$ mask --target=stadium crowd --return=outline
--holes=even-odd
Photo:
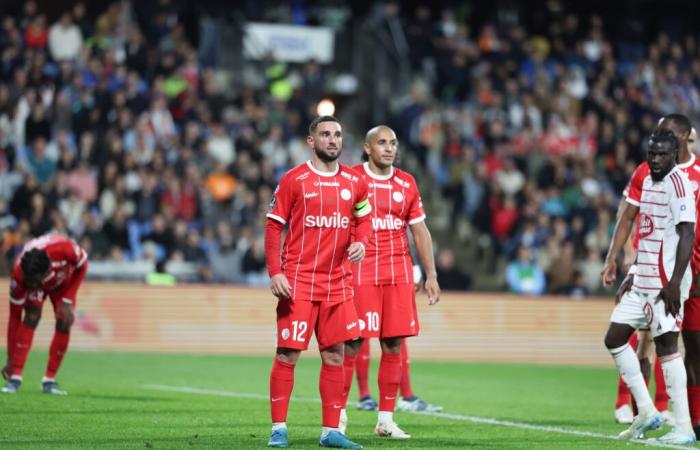
[[[95,20],[88,20],[83,2],[57,17],[48,17],[30,0],[15,14],[5,14],[0,25],[0,223],[4,274],[24,241],[53,229],[75,238],[94,260],[131,261],[186,261],[198,264],[201,280],[266,284],[263,241],[264,215],[280,174],[308,158],[305,129],[322,94],[325,68],[311,60],[286,72],[272,62],[255,66],[267,83],[232,90],[225,72],[216,66],[217,27],[202,26],[195,40],[183,25],[180,11],[168,0],[160,1],[149,14],[136,14],[125,1],[107,4]],[[445,10],[436,15],[426,4],[409,13],[386,7],[384,15],[398,15],[409,45],[414,81],[390,121],[405,149],[423,163],[429,178],[452,208],[451,223],[466,219],[508,265],[503,287],[519,293],[557,293],[581,296],[598,290],[603,257],[610,243],[617,201],[636,164],[644,158],[647,137],[663,113],[680,112],[695,120],[700,112],[700,49],[694,36],[675,39],[661,32],[649,42],[631,32],[609,36],[601,17],[550,16],[545,30],[531,31],[506,14],[478,29],[470,29],[460,11]],[[296,74],[288,84],[278,84],[289,73]]]

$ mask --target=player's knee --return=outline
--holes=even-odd
[[[345,355],[352,356],[356,355],[359,351],[364,339],[360,338],[359,339],[345,342]]]
[[[73,323],[73,317],[64,317],[56,320],[56,330],[62,333],[69,333]]]
[[[25,315],[23,322],[25,326],[26,326],[33,329],[37,327],[39,322],[41,318],[41,313],[35,312],[27,312]]]
[[[609,329],[604,338],[604,344],[607,349],[613,349],[621,347],[628,342],[624,338],[619,336],[611,330]]]
[[[381,340],[382,350],[389,353],[399,354],[401,351],[401,346],[402,338],[383,338]]]
[[[300,351],[291,349],[282,348],[278,348],[276,352],[276,358],[280,361],[287,364],[295,365],[300,355]]]
[[[659,336],[654,339],[655,343],[656,351],[657,355],[661,357],[673,354],[678,352],[678,333],[669,332]]]

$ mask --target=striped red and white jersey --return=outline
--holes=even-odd
[[[696,214],[700,217],[700,161],[693,154],[688,162],[675,166],[687,175],[692,187],[695,198],[696,208]],[[623,193],[625,197],[631,198],[638,203],[641,195],[643,180],[650,174],[649,167],[647,162],[642,162],[636,169]],[[700,233],[696,231],[696,235],[691,263],[691,269],[694,275],[700,272]],[[633,246],[637,250],[639,239],[639,216],[638,216],[633,238]],[[696,215],[696,226],[700,221]]]
[[[637,260],[638,271],[634,278],[634,289],[646,294],[655,295],[667,284],[674,269],[679,238],[675,227],[682,222],[696,223],[696,202],[692,185],[685,172],[675,167],[660,181],[654,182],[649,173],[642,179],[641,192],[630,191],[626,201],[639,207],[638,229],[639,237]],[[687,293],[691,283],[691,269],[689,264],[681,283],[681,293]]]
[[[360,285],[384,285],[413,284],[413,271],[407,232],[408,226],[424,221],[426,217],[419,191],[414,178],[408,173],[393,166],[390,174],[382,176],[371,172],[368,162],[354,167],[368,183],[369,197],[372,210],[372,221],[373,235],[369,242],[364,260],[358,265],[355,276],[355,284]]]
[[[351,242],[351,232],[359,218],[367,216],[371,211],[367,195],[367,184],[358,173],[349,167],[339,164],[336,173],[320,172],[309,161],[292,169],[283,175],[273,197],[267,217],[287,225],[281,257],[281,269],[290,283],[293,300],[340,302],[352,300],[352,268],[347,256],[347,249]]]
[[[26,243],[21,253],[15,261],[11,277],[10,290],[10,302],[17,304],[23,304],[27,298],[31,300],[42,300],[46,295],[58,291],[72,281],[75,270],[83,266],[88,260],[87,252],[70,239],[62,234],[52,233],[36,238]],[[22,257],[25,252],[33,249],[41,249],[47,253],[51,262],[49,273],[42,282],[41,289],[34,291],[30,291],[25,284],[23,272],[20,265]]]

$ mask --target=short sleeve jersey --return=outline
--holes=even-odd
[[[644,293],[653,295],[657,294],[668,281],[674,269],[679,237],[675,228],[679,223],[685,222],[696,223],[696,201],[691,184],[685,172],[675,166],[661,181],[655,182],[649,173],[643,178],[640,194],[631,191],[626,201],[639,206],[638,230],[639,238],[637,261],[638,271],[634,278],[634,288]],[[681,291],[686,292],[690,289],[691,269],[688,267],[681,283]]]
[[[641,197],[643,180],[649,175],[649,167],[647,163],[643,162],[636,169],[623,193],[630,203],[638,207]],[[696,207],[696,214],[700,214],[700,161],[693,154],[690,161],[675,166],[686,174],[690,182],[695,199]],[[694,274],[700,273],[700,234],[696,233],[693,252],[691,260],[691,268]],[[638,217],[633,239],[633,246],[637,250],[639,241],[639,215]],[[700,222],[696,216],[696,224]]]
[[[23,305],[26,300],[42,300],[45,296],[59,291],[72,280],[75,270],[83,266],[88,258],[87,253],[71,239],[61,234],[52,233],[38,237],[28,242],[23,248],[22,252],[15,261],[11,278],[11,285],[10,302]],[[22,270],[20,265],[22,257],[27,250],[36,249],[44,250],[48,255],[51,262],[49,272],[42,282],[41,288],[35,291],[31,291],[26,287]]]
[[[357,285],[392,285],[413,283],[413,272],[407,230],[408,226],[424,221],[426,217],[419,191],[414,178],[408,173],[395,167],[391,168],[391,173],[382,176],[371,172],[368,162],[354,167],[368,183],[369,198],[372,209],[372,222],[373,234],[370,240],[365,257],[356,270],[355,281]]]
[[[352,168],[339,164],[336,173],[319,172],[309,161],[292,169],[284,174],[274,194],[267,217],[287,225],[287,233],[284,239],[281,257],[281,269],[290,282],[293,300],[340,302],[352,300],[352,268],[347,256],[347,249],[351,242],[351,234],[356,219],[370,214],[371,210],[367,196],[367,185],[363,178]]]

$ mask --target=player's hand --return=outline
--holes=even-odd
[[[286,276],[281,273],[272,277],[270,281],[270,285],[273,295],[281,299],[289,299],[291,296],[291,288]]]
[[[426,280],[425,285],[425,290],[429,301],[429,305],[433,305],[438,303],[440,299],[440,288],[437,281],[437,278],[433,276],[429,276]]]
[[[4,379],[9,381],[11,376],[11,373],[12,365],[11,361],[8,357],[6,364],[2,369],[2,375]]]
[[[616,280],[617,269],[617,265],[615,261],[608,261],[606,260],[605,264],[601,273],[602,279],[602,283],[605,288],[613,284]]]
[[[680,302],[680,287],[678,283],[668,282],[661,290],[657,298],[657,301],[663,301],[665,306],[666,315],[671,315],[675,318],[679,313],[681,305]]]
[[[620,286],[618,288],[615,294],[615,304],[618,304],[625,293],[630,290],[633,284],[634,280],[634,274],[628,274],[624,279]]]
[[[365,248],[363,244],[359,242],[354,242],[349,246],[347,250],[348,254],[348,259],[353,263],[358,263],[362,261],[365,255]]]

